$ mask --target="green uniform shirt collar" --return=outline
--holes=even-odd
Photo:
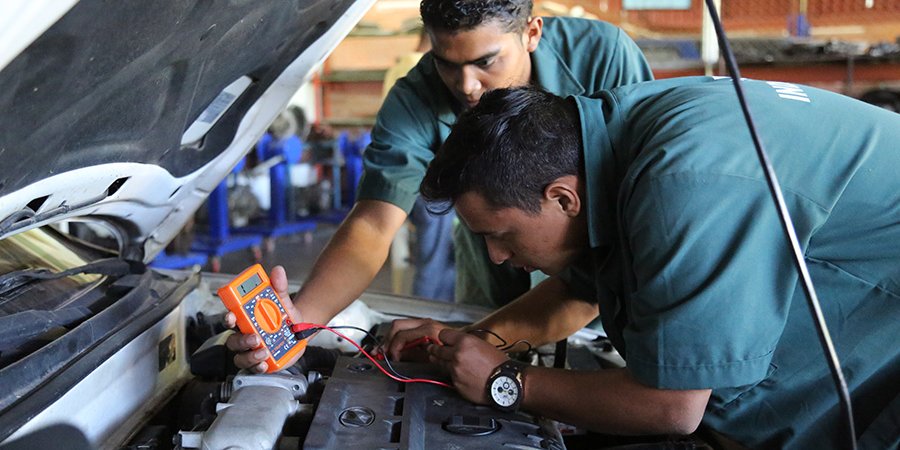
[[[613,138],[610,134],[615,128],[611,129],[609,122],[604,115],[604,100],[584,97],[574,97],[579,112],[585,170],[586,200],[590,244],[592,248],[608,245],[615,241],[617,236],[616,206],[618,188],[622,180],[612,145]]]
[[[562,58],[549,44],[544,45],[542,40],[534,52],[530,55],[532,67],[532,79],[535,85],[557,95],[581,95],[585,93],[585,89],[577,80],[575,76]],[[455,107],[455,99],[447,92],[448,102],[441,102],[437,114],[438,121],[450,126],[454,124],[461,110]]]
[[[543,39],[531,56],[532,68],[532,80],[534,84],[558,96],[571,95],[581,95],[585,93],[584,87],[580,84],[563,59],[550,45],[544,45]]]

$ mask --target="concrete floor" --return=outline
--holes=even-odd
[[[290,279],[301,282],[305,280],[311,270],[316,259],[331,237],[336,229],[336,225],[321,222],[311,234],[311,240],[302,234],[276,238],[274,252],[263,251],[263,258],[261,263],[267,271],[276,265],[284,266]],[[251,250],[242,250],[224,256],[221,261],[221,273],[228,274],[237,274],[255,262]],[[407,292],[392,292],[391,270],[386,264],[378,274],[368,290],[375,292],[409,294],[408,286],[399,290]],[[205,264],[203,270],[210,270],[209,264]]]

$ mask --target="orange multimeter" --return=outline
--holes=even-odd
[[[226,285],[220,288],[217,292],[224,305],[237,317],[237,325],[243,334],[257,334],[268,352],[267,363],[268,367],[267,372],[273,372],[281,369],[295,356],[306,347],[306,340],[297,340],[290,327],[288,315],[281,300],[275,292],[266,273],[259,263],[247,269]]]

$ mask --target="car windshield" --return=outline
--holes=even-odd
[[[98,258],[110,256],[104,252],[48,227],[26,231],[0,240],[0,276],[18,271],[41,270],[56,273],[84,265]],[[102,276],[90,274],[80,274],[53,280],[34,280],[3,293],[0,297],[0,317],[31,309],[54,309],[64,306],[87,287],[97,282]]]
[[[0,279],[4,279],[0,295],[0,369],[8,365],[49,343],[100,311],[109,301],[100,289],[93,289],[106,284],[106,276],[95,274],[76,274],[68,276],[49,276],[115,256],[115,254],[49,226],[23,232],[0,240]],[[78,227],[65,227],[75,231]]]

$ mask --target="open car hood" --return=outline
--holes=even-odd
[[[311,73],[353,27],[375,0],[175,0],[163,2],[81,0],[10,0],[0,5],[0,156],[0,237],[76,216],[108,221],[123,243],[122,256],[147,262],[163,249],[217,185],[248,151]]]

